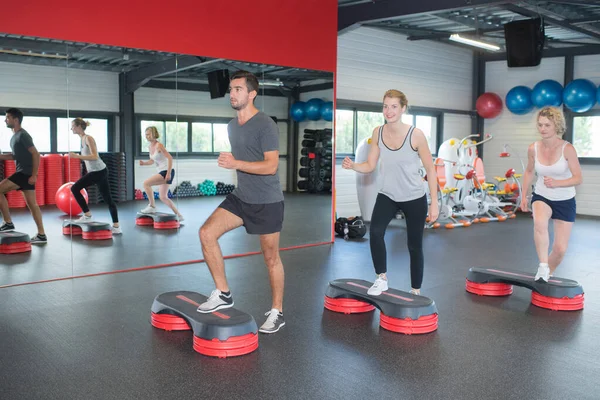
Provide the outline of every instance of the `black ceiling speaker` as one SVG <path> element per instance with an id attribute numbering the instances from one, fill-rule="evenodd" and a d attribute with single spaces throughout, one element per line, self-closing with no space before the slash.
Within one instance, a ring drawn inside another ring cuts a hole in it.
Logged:
<path id="1" fill-rule="evenodd" d="M 229 76 L 229 71 L 226 69 L 222 70 L 218 70 L 207 73 L 210 93 L 211 99 L 219 98 L 223 97 L 228 93 L 230 81 Z"/>
<path id="2" fill-rule="evenodd" d="M 540 65 L 545 39 L 544 25 L 541 18 L 536 18 L 511 22 L 504 25 L 507 61 L 508 67 L 528 67 Z"/>

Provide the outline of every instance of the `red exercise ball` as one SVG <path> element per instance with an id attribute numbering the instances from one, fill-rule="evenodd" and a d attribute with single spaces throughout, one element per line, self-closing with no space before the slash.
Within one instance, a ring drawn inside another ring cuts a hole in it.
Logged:
<path id="1" fill-rule="evenodd" d="M 71 186 L 75 183 L 69 182 L 62 185 L 57 191 L 55 197 L 55 202 L 58 208 L 66 214 L 70 216 L 75 216 L 82 213 L 82 209 L 81 208 L 75 199 L 71 191 Z M 82 189 L 80 192 L 83 196 L 86 202 L 88 202 L 88 195 L 86 190 Z"/>
<path id="2" fill-rule="evenodd" d="M 497 94 L 490 92 L 486 92 L 479 96 L 476 102 L 476 109 L 479 115 L 483 118 L 494 118 L 498 116 L 502 110 L 503 106 L 502 100 Z"/>

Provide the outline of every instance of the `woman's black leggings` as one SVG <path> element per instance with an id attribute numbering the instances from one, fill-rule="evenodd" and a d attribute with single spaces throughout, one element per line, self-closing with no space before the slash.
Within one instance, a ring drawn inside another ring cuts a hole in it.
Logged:
<path id="1" fill-rule="evenodd" d="M 108 176 L 108 168 L 101 169 L 103 170 L 90 172 L 85 175 L 72 185 L 71 190 L 78 204 L 85 213 L 89 212 L 89 208 L 83 196 L 80 192 L 81 190 L 90 186 L 96 184 L 100 192 L 105 203 L 108 205 L 113 223 L 118 223 L 118 215 L 116 203 L 113 200 L 110 191 Z"/>
<path id="2" fill-rule="evenodd" d="M 423 235 L 427 212 L 427 201 L 426 196 L 413 200 L 404 202 L 395 202 L 385 195 L 380 193 L 377 197 L 372 216 L 370 226 L 370 245 L 372 258 L 376 273 L 381 274 L 387 272 L 387 266 L 386 247 L 384 239 L 385 232 L 390 222 L 395 216 L 399 210 L 403 212 L 405 217 L 407 228 L 407 241 L 410 257 L 411 287 L 415 289 L 420 289 L 422 284 L 424 267 L 423 244 Z"/>

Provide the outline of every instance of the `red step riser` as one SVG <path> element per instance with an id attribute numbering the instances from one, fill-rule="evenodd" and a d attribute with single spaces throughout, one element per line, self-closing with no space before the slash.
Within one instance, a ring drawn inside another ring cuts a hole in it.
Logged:
<path id="1" fill-rule="evenodd" d="M 231 337 L 225 341 L 221 341 L 216 339 L 208 340 L 194 336 L 193 341 L 193 347 L 195 351 L 203 355 L 221 358 L 224 358 L 248 354 L 258 349 L 258 335 L 251 333 L 238 337 Z"/>

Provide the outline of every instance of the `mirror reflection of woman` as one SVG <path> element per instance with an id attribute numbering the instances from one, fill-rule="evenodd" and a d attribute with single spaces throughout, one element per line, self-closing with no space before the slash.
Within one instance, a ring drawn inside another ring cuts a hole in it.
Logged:
<path id="1" fill-rule="evenodd" d="M 527 191 L 533 180 L 535 171 L 537 178 L 531 200 L 534 223 L 534 240 L 539 262 L 538 270 L 534 279 L 547 282 L 562 261 L 566 252 L 572 228 L 576 215 L 575 186 L 582 183 L 582 173 L 577 154 L 573 145 L 562 139 L 566 126 L 565 118 L 560 108 L 554 107 L 545 107 L 538 112 L 537 129 L 542 139 L 530 145 L 528 149 L 528 162 L 523 179 L 524 192 L 521 198 L 521 208 L 523 212 L 528 211 L 527 196 Z M 554 236 L 551 252 L 548 254 L 550 243 L 548 227 L 550 218 L 553 222 Z"/>
<path id="2" fill-rule="evenodd" d="M 77 118 L 72 121 L 71 130 L 80 137 L 81 143 L 81 150 L 80 154 L 70 152 L 69 157 L 83 160 L 87 169 L 87 173 L 71 186 L 71 191 L 78 204 L 85 214 L 75 222 L 92 222 L 92 215 L 86 202 L 80 191 L 94 184 L 98 187 L 104 201 L 108 206 L 113 224 L 112 231 L 113 234 L 122 234 L 119 224 L 117 208 L 116 204 L 111 195 L 107 167 L 98 154 L 96 143 L 93 137 L 84 133 L 89 123 L 81 118 Z"/>
<path id="3" fill-rule="evenodd" d="M 168 196 L 169 187 L 173 180 L 176 171 L 172 168 L 173 162 L 173 158 L 162 143 L 158 142 L 159 133 L 156 127 L 151 126 L 145 129 L 145 136 L 149 144 L 149 151 L 150 160 L 146 161 L 140 160 L 139 165 L 142 166 L 155 164 L 157 169 L 158 173 L 145 180 L 143 184 L 145 192 L 148 198 L 149 202 L 148 206 L 141 210 L 142 213 L 151 214 L 156 212 L 154 194 L 152 186 L 159 186 L 159 199 L 172 210 L 178 217 L 179 222 L 182 222 L 184 218 L 179 212 L 172 200 Z"/>

